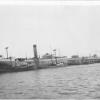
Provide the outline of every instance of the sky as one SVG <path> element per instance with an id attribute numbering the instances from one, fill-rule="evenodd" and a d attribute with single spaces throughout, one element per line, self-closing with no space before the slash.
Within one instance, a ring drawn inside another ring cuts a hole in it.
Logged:
<path id="1" fill-rule="evenodd" d="M 80 4 L 76 4 L 61 3 L 61 1 L 58 5 L 57 2 L 56 2 L 49 4 L 44 4 L 45 2 L 42 3 L 40 2 L 35 3 L 30 1 L 27 5 L 28 0 L 25 4 L 25 1 L 20 3 L 15 0 L 14 0 L 10 2 L 6 1 L 2 3 L 0 0 L 0 54 L 4 55 L 6 58 L 6 54 L 5 47 L 9 46 L 8 47 L 9 56 L 18 57 L 33 57 L 33 44 L 37 44 L 38 55 L 42 56 L 44 54 L 48 52 L 49 53 L 53 53 L 53 49 L 57 49 L 57 55 L 62 56 L 66 56 L 70 57 L 71 55 L 75 55 L 77 54 L 81 56 L 86 56 L 91 55 L 96 53 L 100 56 L 100 47 L 99 42 L 100 44 L 100 3 L 96 5 L 97 4 L 93 5 L 95 4 L 90 5 L 86 3 L 84 5 Z"/>

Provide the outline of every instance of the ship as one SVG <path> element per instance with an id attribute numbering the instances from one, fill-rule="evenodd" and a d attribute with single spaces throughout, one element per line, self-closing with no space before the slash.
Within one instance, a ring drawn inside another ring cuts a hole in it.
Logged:
<path id="1" fill-rule="evenodd" d="M 36 45 L 33 45 L 34 57 L 31 59 L 27 59 L 17 58 L 13 60 L 14 59 L 0 59 L 0 73 L 9 72 L 14 72 L 25 71 L 34 70 L 48 68 L 63 67 L 73 65 L 80 65 L 87 64 L 100 63 L 100 57 L 83 57 L 81 58 L 79 57 L 75 58 L 77 57 L 73 58 L 65 58 L 61 59 L 63 58 L 59 59 L 61 58 L 58 59 L 57 57 L 53 59 L 49 59 L 49 60 L 47 59 L 43 60 L 45 59 L 40 59 L 37 54 L 37 50 Z"/>

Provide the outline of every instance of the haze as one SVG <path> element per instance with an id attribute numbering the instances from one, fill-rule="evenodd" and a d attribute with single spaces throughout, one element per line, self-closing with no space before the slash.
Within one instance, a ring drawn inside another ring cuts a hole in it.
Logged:
<path id="1" fill-rule="evenodd" d="M 79 54 L 80 56 L 84 56 L 96 53 L 100 56 L 100 45 L 99 47 L 100 39 L 100 6 L 98 5 L 83 5 L 85 6 L 79 5 L 54 5 L 56 4 L 50 5 L 44 5 L 40 4 L 34 5 L 30 4 L 20 5 L 22 4 L 17 5 L 13 4 L 10 5 L 5 2 L 7 4 L 1 4 L 0 7 L 0 54 L 6 56 L 6 53 L 4 48 L 7 46 L 9 47 L 9 56 L 20 57 L 33 57 L 33 47 L 32 49 L 33 44 L 37 44 L 37 47 L 39 55 L 41 56 L 46 53 L 51 53 L 53 49 L 57 49 L 57 55 L 64 56 L 70 56 L 74 54 Z"/>

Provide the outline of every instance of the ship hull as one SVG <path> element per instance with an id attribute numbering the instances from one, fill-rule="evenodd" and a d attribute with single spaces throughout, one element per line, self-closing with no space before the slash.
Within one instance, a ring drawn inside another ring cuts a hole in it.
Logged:
<path id="1" fill-rule="evenodd" d="M 12 66 L 11 63 L 5 62 L 0 62 L 0 73 L 9 72 L 13 72 L 24 71 L 33 70 L 34 68 L 34 66 L 27 66 L 29 67 L 25 66 Z"/>

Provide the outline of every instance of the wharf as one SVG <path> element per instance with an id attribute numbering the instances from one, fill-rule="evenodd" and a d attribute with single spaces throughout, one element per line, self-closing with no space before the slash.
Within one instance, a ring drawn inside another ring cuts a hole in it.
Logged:
<path id="1" fill-rule="evenodd" d="M 57 59 L 57 64 L 54 62 L 56 62 L 55 59 L 50 60 L 52 59 L 39 59 L 39 66 L 37 69 L 35 63 L 33 60 L 15 61 L 14 61 L 6 59 L 0 60 L 0 73 L 3 72 L 12 72 L 21 71 L 25 71 L 39 69 L 48 68 L 63 67 L 71 65 L 80 65 L 87 64 L 100 63 L 100 58 L 69 58 L 71 59 L 65 58 L 66 59 L 62 58 L 64 59 Z"/>

